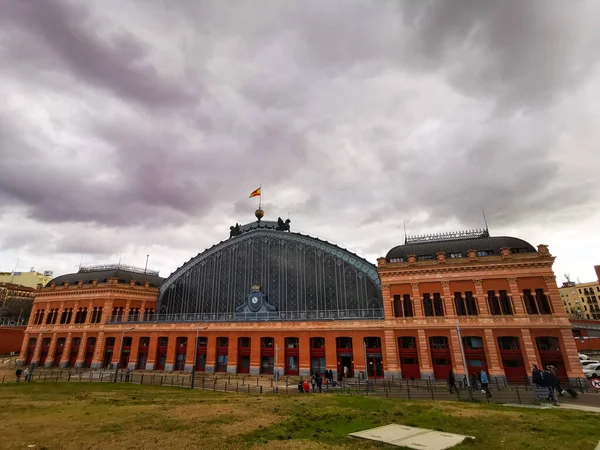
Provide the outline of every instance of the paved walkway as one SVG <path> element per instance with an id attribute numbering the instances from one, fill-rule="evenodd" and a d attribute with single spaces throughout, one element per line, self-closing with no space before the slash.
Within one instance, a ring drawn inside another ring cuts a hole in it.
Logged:
<path id="1" fill-rule="evenodd" d="M 518 404 L 508 403 L 503 405 L 505 406 L 534 409 L 554 409 L 552 410 L 561 409 L 567 409 L 588 412 L 596 413 L 600 413 L 600 407 L 596 407 L 592 406 L 564 403 L 555 406 L 547 404 L 541 405 L 536 405 Z"/>

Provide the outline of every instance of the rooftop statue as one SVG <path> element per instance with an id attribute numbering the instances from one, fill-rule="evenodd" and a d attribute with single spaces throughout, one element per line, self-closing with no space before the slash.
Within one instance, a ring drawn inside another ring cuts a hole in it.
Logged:
<path id="1" fill-rule="evenodd" d="M 277 224 L 278 222 L 278 224 L 276 229 L 280 231 L 290 231 L 290 219 L 288 219 L 284 222 L 279 216 Z"/>
<path id="2" fill-rule="evenodd" d="M 230 238 L 237 236 L 241 234 L 241 227 L 237 222 L 235 226 L 230 226 Z"/>

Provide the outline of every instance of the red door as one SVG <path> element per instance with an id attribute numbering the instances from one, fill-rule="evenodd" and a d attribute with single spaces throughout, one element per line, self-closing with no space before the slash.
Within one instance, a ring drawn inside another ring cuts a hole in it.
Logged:
<path id="1" fill-rule="evenodd" d="M 434 377 L 437 380 L 447 380 L 449 373 L 452 368 L 451 354 L 449 345 L 448 338 L 444 336 L 435 336 L 429 338 L 430 348 Z"/>
<path id="2" fill-rule="evenodd" d="M 65 342 L 65 338 L 58 338 L 56 346 L 53 364 L 54 367 L 59 367 L 64 349 Z"/>
<path id="3" fill-rule="evenodd" d="M 208 339 L 205 337 L 199 337 L 198 339 L 196 359 L 196 370 L 204 372 L 206 368 L 206 361 L 207 347 Z"/>
<path id="4" fill-rule="evenodd" d="M 550 365 L 557 368 L 561 382 L 568 383 L 568 377 L 560 349 L 559 339 L 555 337 L 536 337 L 536 343 L 543 368 L 545 368 Z"/>
<path id="5" fill-rule="evenodd" d="M 404 337 L 399 337 L 398 342 L 400 358 L 400 362 L 402 378 L 406 380 L 410 379 L 417 380 L 421 378 L 418 355 L 418 352 L 416 338 L 412 336 L 408 336 Z"/>
<path id="6" fill-rule="evenodd" d="M 250 372 L 250 359 L 251 343 L 251 339 L 246 337 L 242 337 L 238 339 L 238 354 L 237 369 L 238 373 L 243 373 L 245 374 Z"/>
<path id="7" fill-rule="evenodd" d="M 168 339 L 167 337 L 159 337 L 158 341 L 156 361 L 156 370 L 164 370 L 166 362 L 167 355 Z"/>
<path id="8" fill-rule="evenodd" d="M 502 336 L 497 338 L 500 352 L 500 356 L 504 370 L 506 380 L 511 383 L 523 383 L 527 377 L 527 370 L 525 366 L 520 348 L 519 338 L 515 336 Z"/>
<path id="9" fill-rule="evenodd" d="M 284 357 L 285 361 L 285 375 L 299 375 L 299 340 L 296 338 L 286 338 L 285 345 Z"/>
<path id="10" fill-rule="evenodd" d="M 40 359 L 39 365 L 42 367 L 44 366 L 48 356 L 50 343 L 51 339 L 49 338 L 44 338 L 42 342 L 42 346 L 41 350 Z"/>
<path id="11" fill-rule="evenodd" d="M 27 350 L 27 356 L 25 361 L 25 365 L 28 366 L 30 365 L 35 351 L 36 343 L 36 338 L 30 338 L 28 343 Z"/>
<path id="12" fill-rule="evenodd" d="M 85 355 L 85 359 L 84 366 L 87 368 L 91 367 L 95 348 L 96 338 L 91 337 L 93 338 L 88 338 L 86 346 Z"/>
<path id="13" fill-rule="evenodd" d="M 479 370 L 484 370 L 488 372 L 485 352 L 482 338 L 477 336 L 465 336 L 463 339 L 463 346 L 467 363 L 467 368 L 470 376 L 473 374 L 478 374 Z M 488 377 L 489 379 L 489 372 Z"/>
<path id="14" fill-rule="evenodd" d="M 70 353 L 68 366 L 71 367 L 75 367 L 76 362 L 79 350 L 80 342 L 80 338 L 73 338 Z"/>

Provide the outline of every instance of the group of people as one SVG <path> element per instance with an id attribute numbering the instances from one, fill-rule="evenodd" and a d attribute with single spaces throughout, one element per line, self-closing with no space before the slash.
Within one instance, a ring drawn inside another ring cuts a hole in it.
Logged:
<path id="1" fill-rule="evenodd" d="M 484 369 L 479 369 L 478 373 L 472 372 L 470 379 L 471 383 L 471 387 L 475 390 L 479 390 L 481 387 L 481 393 L 485 393 L 488 398 L 492 398 L 491 392 L 489 388 L 489 378 L 487 373 Z M 451 393 L 458 389 L 456 385 L 456 379 L 453 370 L 451 369 L 448 376 L 448 384 L 450 392 Z M 467 386 L 469 383 L 465 374 L 463 377 L 463 386 Z"/>
<path id="2" fill-rule="evenodd" d="M 308 379 L 301 379 L 298 384 L 298 391 L 302 393 L 309 393 L 312 385 L 312 392 L 315 393 L 318 388 L 318 392 L 322 392 L 323 384 L 327 384 L 335 386 L 335 384 L 332 370 L 325 370 L 323 377 L 318 371 L 311 377 L 310 384 Z"/>
<path id="3" fill-rule="evenodd" d="M 561 385 L 558 370 L 553 365 L 548 365 L 544 370 L 540 370 L 537 365 L 533 365 L 532 374 L 532 380 L 536 387 L 536 399 L 541 400 L 545 400 L 558 405 L 558 398 L 557 394 L 561 396 L 566 392 Z"/>
<path id="4" fill-rule="evenodd" d="M 32 371 L 28 366 L 24 371 L 21 368 L 17 368 L 16 373 L 15 371 L 16 378 L 16 382 L 20 382 L 21 375 L 22 376 L 24 376 L 24 381 L 26 382 L 30 382 L 31 380 L 32 375 Z"/>

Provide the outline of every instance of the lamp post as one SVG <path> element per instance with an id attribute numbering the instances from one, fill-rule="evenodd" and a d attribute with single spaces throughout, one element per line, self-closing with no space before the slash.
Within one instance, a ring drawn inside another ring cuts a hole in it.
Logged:
<path id="1" fill-rule="evenodd" d="M 117 381 L 117 377 L 120 365 L 122 349 L 123 345 L 124 335 L 125 331 L 130 331 L 136 329 L 134 328 L 129 328 L 125 329 L 125 327 L 122 331 L 122 338 L 121 338 L 119 350 L 117 362 L 115 372 L 115 376 L 113 382 L 116 383 Z"/>
<path id="2" fill-rule="evenodd" d="M 280 349 L 276 343 L 275 350 L 275 356 L 274 373 L 275 383 L 276 381 L 275 389 L 275 393 L 278 393 L 278 382 L 279 378 L 278 373 L 278 353 L 280 350 L 284 350 L 285 347 Z"/>
<path id="3" fill-rule="evenodd" d="M 367 350 L 367 344 L 365 340 L 363 340 L 364 351 L 365 365 L 365 378 L 368 382 L 369 377 L 368 374 L 368 369 Z"/>
<path id="4" fill-rule="evenodd" d="M 195 386 L 195 376 L 197 360 L 197 354 L 198 342 L 199 332 L 200 328 L 196 328 L 196 337 L 194 345 L 193 363 L 191 381 L 190 387 L 192 390 Z M 203 330 L 209 328 L 207 327 L 202 327 Z"/>
<path id="5" fill-rule="evenodd" d="M 466 376 L 467 384 L 468 389 L 469 387 L 469 393 L 470 397 L 472 395 L 471 390 L 470 378 L 468 372 L 468 368 L 465 355 L 464 350 L 461 334 L 461 332 L 458 321 L 456 321 L 456 326 L 458 337 L 461 353 L 463 363 Z"/>

